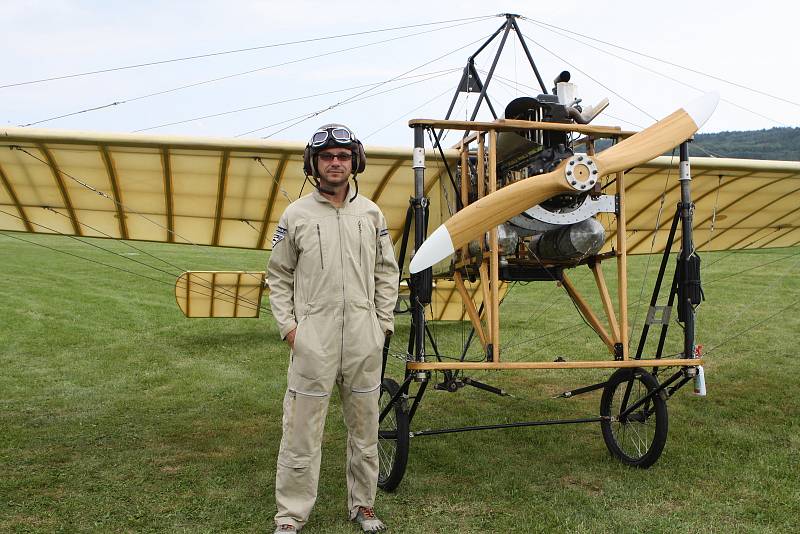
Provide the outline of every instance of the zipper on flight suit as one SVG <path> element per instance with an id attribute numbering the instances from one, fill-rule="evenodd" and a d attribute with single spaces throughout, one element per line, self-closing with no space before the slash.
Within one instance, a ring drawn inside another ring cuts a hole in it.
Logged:
<path id="1" fill-rule="evenodd" d="M 347 304 L 345 284 L 345 265 L 342 238 L 340 212 L 338 208 L 336 208 L 337 223 L 337 227 L 339 235 L 339 244 L 341 269 L 340 273 L 342 282 L 342 303 L 343 307 L 342 316 L 340 355 L 340 359 L 339 374 L 343 373 L 343 357 L 344 331 L 345 327 L 344 327 Z"/>
<path id="2" fill-rule="evenodd" d="M 384 260 L 383 255 L 382 248 L 382 244 L 380 238 L 380 228 L 376 228 L 376 237 L 377 251 L 380 258 L 380 266 L 383 267 Z"/>
<path id="3" fill-rule="evenodd" d="M 321 237 L 321 233 L 319 224 L 316 224 L 317 233 L 318 237 L 318 240 L 320 255 L 321 268 L 324 270 L 324 264 L 323 251 Z"/>
<path id="4" fill-rule="evenodd" d="M 359 264 L 361 267 L 362 263 L 362 224 L 361 220 L 358 220 L 359 245 Z"/>

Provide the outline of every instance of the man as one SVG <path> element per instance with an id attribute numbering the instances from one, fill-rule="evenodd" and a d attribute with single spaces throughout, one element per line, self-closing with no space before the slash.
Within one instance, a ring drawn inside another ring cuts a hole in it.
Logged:
<path id="1" fill-rule="evenodd" d="M 364 170 L 366 159 L 362 145 L 348 127 L 330 123 L 317 129 L 304 151 L 304 172 L 314 180 L 316 190 L 289 205 L 278 223 L 268 267 L 271 308 L 281 334 L 291 349 L 287 391 L 284 398 L 283 431 L 276 472 L 276 533 L 297 532 L 304 526 L 316 499 L 321 455 L 321 442 L 329 400 L 334 384 L 338 386 L 348 433 L 346 470 L 349 518 L 358 522 L 364 532 L 374 532 L 386 528 L 373 511 L 378 475 L 378 407 L 384 338 L 393 332 L 393 310 L 397 299 L 398 269 L 384 216 L 373 202 L 358 194 L 356 175 Z M 352 173 L 357 188 L 351 193 L 348 181 Z"/>

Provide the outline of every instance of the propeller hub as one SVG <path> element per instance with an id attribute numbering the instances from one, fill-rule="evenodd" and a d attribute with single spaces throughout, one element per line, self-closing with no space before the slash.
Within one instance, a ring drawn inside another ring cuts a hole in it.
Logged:
<path id="1" fill-rule="evenodd" d="M 599 176 L 599 170 L 593 157 L 583 154 L 576 154 L 568 159 L 565 168 L 565 177 L 569 185 L 577 191 L 587 191 L 595 185 Z"/>

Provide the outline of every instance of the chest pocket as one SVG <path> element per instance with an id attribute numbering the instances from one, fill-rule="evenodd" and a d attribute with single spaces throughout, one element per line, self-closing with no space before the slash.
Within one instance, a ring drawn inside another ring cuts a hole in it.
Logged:
<path id="1" fill-rule="evenodd" d="M 357 218 L 357 228 L 359 249 L 357 258 L 359 266 L 363 268 L 368 268 L 371 272 L 375 262 L 377 241 L 376 243 L 377 230 L 367 217 Z"/>
<path id="2" fill-rule="evenodd" d="M 315 223 L 316 230 L 317 244 L 319 252 L 320 267 L 323 271 L 325 268 L 325 256 L 321 228 L 319 223 Z"/>
<path id="3" fill-rule="evenodd" d="M 331 267 L 328 254 L 330 246 L 330 236 L 327 235 L 329 230 L 325 220 L 314 220 L 304 225 L 296 230 L 296 245 L 300 253 L 300 261 L 303 266 L 303 270 L 309 272 L 314 272 L 325 271 Z"/>

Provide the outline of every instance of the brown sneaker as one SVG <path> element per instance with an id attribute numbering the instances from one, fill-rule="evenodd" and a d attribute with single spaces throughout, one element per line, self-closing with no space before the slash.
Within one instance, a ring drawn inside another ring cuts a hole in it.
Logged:
<path id="1" fill-rule="evenodd" d="M 386 529 L 386 525 L 376 516 L 373 507 L 365 507 L 359 506 L 357 513 L 354 519 L 360 526 L 363 532 L 369 533 L 382 531 Z"/>

